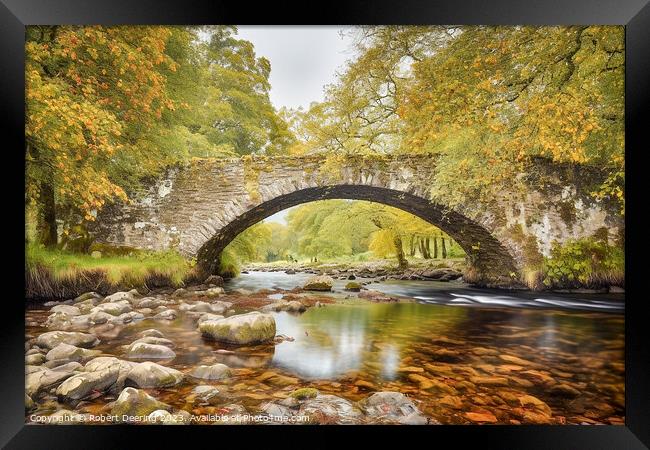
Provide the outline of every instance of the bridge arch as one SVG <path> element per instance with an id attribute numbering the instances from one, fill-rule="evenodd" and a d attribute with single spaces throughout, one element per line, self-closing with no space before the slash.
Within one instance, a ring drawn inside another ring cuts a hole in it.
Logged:
<path id="1" fill-rule="evenodd" d="M 301 204 L 319 200 L 335 199 L 364 200 L 387 205 L 406 211 L 438 227 L 454 239 L 465 251 L 472 260 L 472 264 L 484 275 L 497 276 L 517 272 L 515 260 L 508 250 L 483 226 L 465 216 L 417 195 L 393 189 L 368 185 L 343 184 L 312 187 L 298 190 L 269 199 L 246 211 L 220 229 L 199 248 L 197 256 L 199 267 L 206 273 L 217 273 L 220 254 L 236 236 L 251 226 L 282 210 Z"/>

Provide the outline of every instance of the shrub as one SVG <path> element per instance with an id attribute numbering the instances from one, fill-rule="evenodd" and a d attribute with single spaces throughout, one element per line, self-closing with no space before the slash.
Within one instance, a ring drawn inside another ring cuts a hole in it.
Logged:
<path id="1" fill-rule="evenodd" d="M 543 284 L 548 287 L 560 287 L 564 288 L 581 287 L 596 288 L 613 285 L 624 285 L 624 252 L 622 248 L 610 245 L 602 239 L 590 238 L 570 241 L 562 245 L 555 245 L 552 250 L 550 258 L 545 258 L 542 267 L 542 276 Z"/>

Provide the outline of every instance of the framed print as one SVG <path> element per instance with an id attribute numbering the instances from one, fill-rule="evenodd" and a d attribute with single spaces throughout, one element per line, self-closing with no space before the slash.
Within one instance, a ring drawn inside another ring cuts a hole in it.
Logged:
<path id="1" fill-rule="evenodd" d="M 250 7 L 223 2 L 1 1 L 2 85 L 7 155 L 16 156 L 5 172 L 16 216 L 7 214 L 8 236 L 25 235 L 15 254 L 24 256 L 23 266 L 8 261 L 5 296 L 2 444 L 10 448 L 76 448 L 129 446 L 133 433 L 166 439 L 173 430 L 202 435 L 218 428 L 219 438 L 239 433 L 272 442 L 274 433 L 342 442 L 349 430 L 377 437 L 405 434 L 503 448 L 648 448 L 648 334 L 643 313 L 639 225 L 643 116 L 647 104 L 650 7 L 644 1 L 519 4 L 515 2 L 358 2 L 319 8 L 311 16 L 289 2 Z"/>

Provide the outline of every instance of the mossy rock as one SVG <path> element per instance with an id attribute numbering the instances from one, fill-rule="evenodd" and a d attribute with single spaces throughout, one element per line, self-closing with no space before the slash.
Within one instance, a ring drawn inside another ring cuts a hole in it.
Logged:
<path id="1" fill-rule="evenodd" d="M 314 276 L 307 280 L 307 281 L 303 287 L 303 289 L 313 291 L 331 291 L 333 284 L 333 279 L 328 276 Z"/>
<path id="2" fill-rule="evenodd" d="M 200 323 L 199 330 L 203 335 L 217 341 L 240 345 L 269 342 L 275 337 L 276 329 L 275 321 L 272 315 L 255 312 L 244 314 L 240 314 L 217 320 L 208 320 Z"/>
<path id="3" fill-rule="evenodd" d="M 356 282 L 348 282 L 345 287 L 345 290 L 350 291 L 358 292 L 361 290 L 362 286 L 360 283 Z"/>
<path id="4" fill-rule="evenodd" d="M 114 403 L 111 409 L 111 414 L 119 417 L 124 416 L 146 416 L 157 410 L 171 410 L 170 406 L 159 401 L 145 392 L 131 387 L 126 387 L 120 394 L 118 398 Z"/>
<path id="5" fill-rule="evenodd" d="M 301 388 L 291 392 L 290 397 L 292 397 L 299 400 L 303 400 L 311 398 L 314 398 L 318 396 L 319 392 L 317 389 L 313 388 Z"/>

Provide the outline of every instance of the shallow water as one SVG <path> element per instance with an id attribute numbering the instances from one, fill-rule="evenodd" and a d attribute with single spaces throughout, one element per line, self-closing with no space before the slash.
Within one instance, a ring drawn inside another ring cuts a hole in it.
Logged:
<path id="1" fill-rule="evenodd" d="M 392 295 L 413 298 L 423 303 L 446 305 L 481 306 L 516 308 L 542 308 L 613 312 L 623 313 L 624 309 L 624 294 L 565 294 L 544 292 L 544 293 L 524 291 L 507 291 L 496 289 L 477 289 L 459 281 L 446 282 L 414 280 L 388 280 L 380 282 L 364 278 L 357 278 L 357 282 L 372 281 L 365 287 Z M 313 275 L 304 273 L 288 274 L 281 272 L 267 272 L 251 271 L 226 282 L 226 290 L 244 289 L 254 291 L 267 288 L 290 290 L 303 285 Z M 334 280 L 333 290 L 342 291 L 349 280 Z"/>

